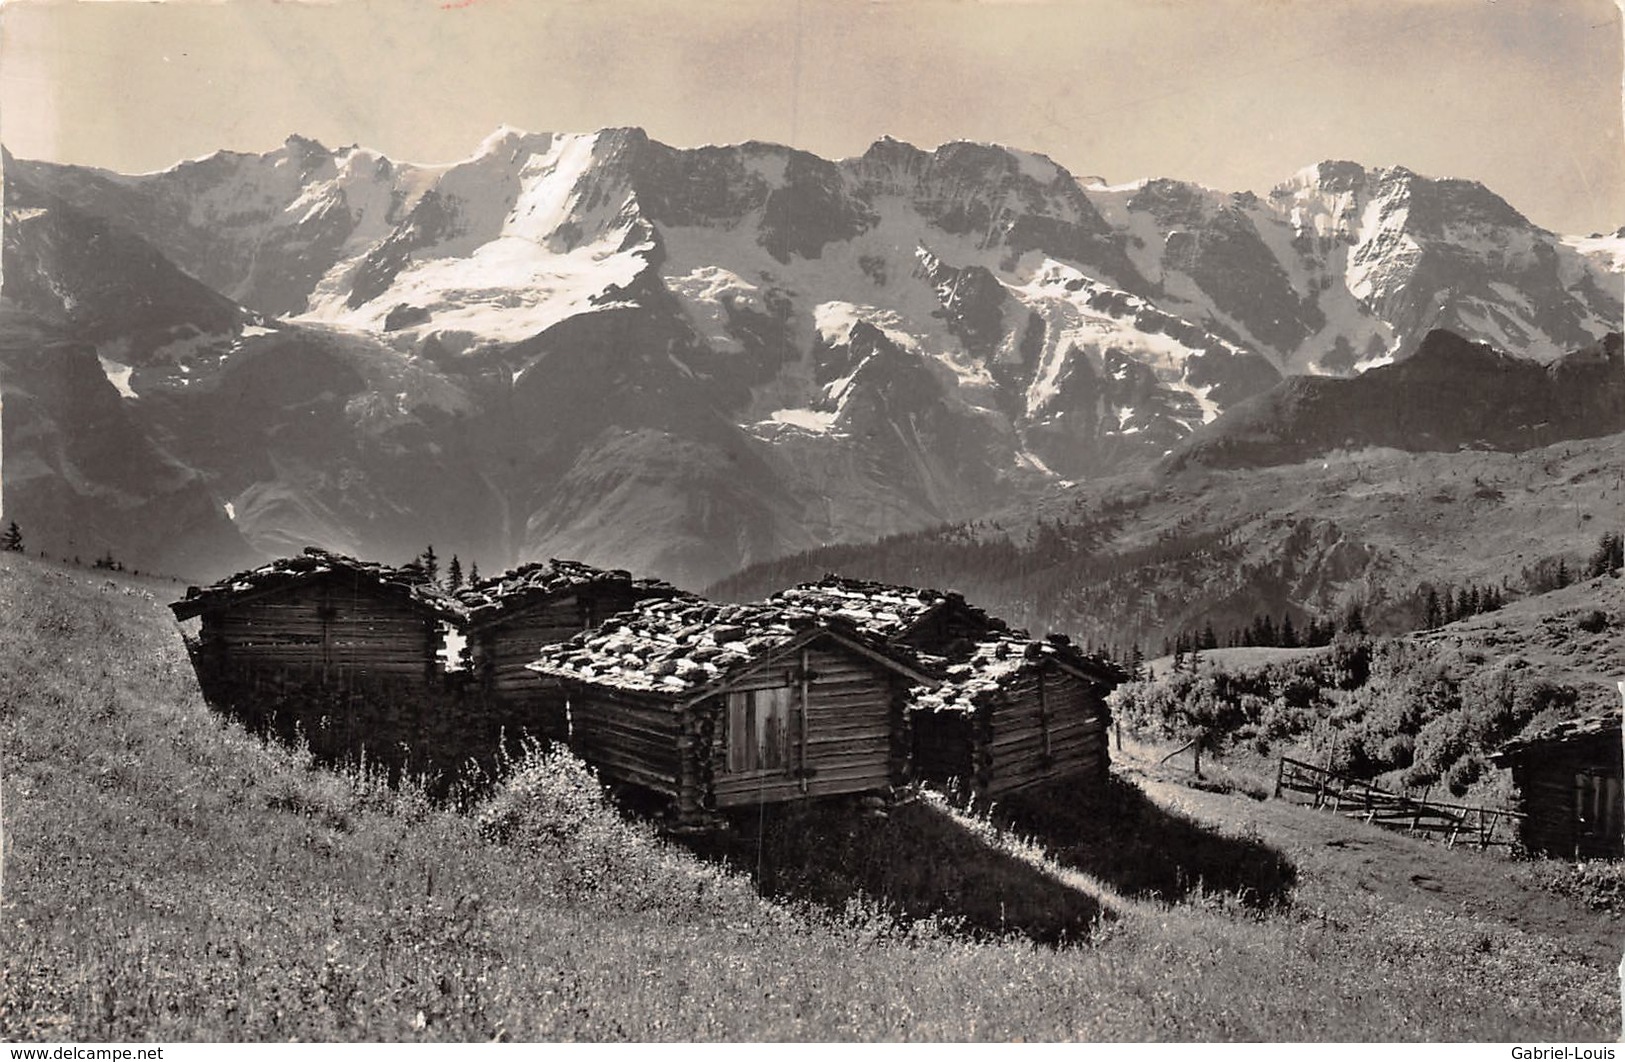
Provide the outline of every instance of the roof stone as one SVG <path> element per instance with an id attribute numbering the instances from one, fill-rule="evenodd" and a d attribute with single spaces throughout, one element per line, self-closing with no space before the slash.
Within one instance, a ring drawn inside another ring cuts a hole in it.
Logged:
<path id="1" fill-rule="evenodd" d="M 183 600 L 170 605 L 179 619 L 186 619 L 212 609 L 228 605 L 238 597 L 287 586 L 330 573 L 348 573 L 371 582 L 383 592 L 403 595 L 416 604 L 450 621 L 460 620 L 463 614 L 461 605 L 448 594 L 412 578 L 402 569 L 379 563 L 365 561 L 316 547 L 307 547 L 301 554 L 238 573 L 205 587 L 189 587 Z"/>
<path id="2" fill-rule="evenodd" d="M 530 668 L 544 675 L 610 688 L 679 697 L 725 680 L 733 672 L 764 657 L 810 631 L 827 630 L 912 667 L 913 656 L 848 623 L 779 602 L 720 604 L 690 596 L 665 600 L 649 599 L 562 644 L 545 647 Z"/>
<path id="3" fill-rule="evenodd" d="M 637 598 L 683 596 L 683 592 L 662 580 L 650 578 L 634 579 L 628 571 L 621 569 L 602 569 L 578 561 L 555 559 L 522 566 L 457 591 L 457 600 L 474 624 L 487 621 L 509 611 L 589 587 L 624 585 Z"/>
<path id="4" fill-rule="evenodd" d="M 1514 759 L 1535 749 L 1591 737 L 1610 735 L 1617 739 L 1621 732 L 1622 722 L 1620 713 L 1611 711 L 1605 714 L 1581 717 L 1556 723 L 1529 734 L 1521 735 L 1505 743 L 1490 759 L 1497 762 Z"/>
<path id="5" fill-rule="evenodd" d="M 916 588 L 900 585 L 854 579 L 831 574 L 816 582 L 801 584 L 774 594 L 771 600 L 829 616 L 837 616 L 884 637 L 893 638 L 906 633 L 935 609 L 952 605 L 962 608 L 972 615 L 996 627 L 1003 627 L 1002 621 L 990 617 L 982 610 L 968 604 L 959 592 Z"/>

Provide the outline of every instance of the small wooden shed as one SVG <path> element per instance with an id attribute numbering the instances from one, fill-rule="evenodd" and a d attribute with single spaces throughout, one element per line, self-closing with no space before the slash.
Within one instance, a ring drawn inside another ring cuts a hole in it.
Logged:
<path id="1" fill-rule="evenodd" d="M 1510 769 L 1524 817 L 1520 825 L 1520 840 L 1530 852 L 1562 858 L 1620 857 L 1625 854 L 1625 810 L 1623 806 L 1621 717 L 1618 712 L 1571 720 L 1510 741 L 1490 758 L 1498 766 Z"/>
<path id="2" fill-rule="evenodd" d="M 1108 775 L 1110 710 L 1105 698 L 1121 679 L 1115 668 L 1083 655 L 1063 640 L 1033 641 L 1019 633 L 985 637 L 970 653 L 937 671 L 943 681 L 936 688 L 916 690 L 909 699 L 917 776 L 928 781 L 962 780 L 978 795 L 993 796 L 1064 778 L 1101 783 Z"/>
<path id="3" fill-rule="evenodd" d="M 435 749 L 456 741 L 451 710 L 455 699 L 447 684 L 444 650 L 446 633 L 462 621 L 462 611 L 454 599 L 391 568 L 311 547 L 301 554 L 235 575 L 207 587 L 193 587 L 171 608 L 178 620 L 201 620 L 191 653 L 206 700 L 258 729 L 273 728 L 289 737 L 300 731 L 316 752 L 338 756 L 365 748 L 372 757 L 401 766 L 410 758 L 400 750 Z"/>
<path id="4" fill-rule="evenodd" d="M 1082 653 L 1059 635 L 1037 642 L 954 593 L 832 576 L 777 593 L 773 600 L 852 623 L 896 645 L 917 649 L 922 666 L 942 683 L 935 689 L 914 691 L 909 701 L 915 775 L 938 784 L 958 779 L 980 795 L 995 795 L 1060 778 L 1105 779 L 1109 765 L 1109 708 L 1105 697 L 1125 678 L 1115 666 Z"/>
<path id="5" fill-rule="evenodd" d="M 557 740 L 566 737 L 563 688 L 556 682 L 544 682 L 526 668 L 544 646 L 565 641 L 645 599 L 668 599 L 681 593 L 674 586 L 656 579 L 634 578 L 626 570 L 608 570 L 569 560 L 552 559 L 546 562 L 526 565 L 459 591 L 458 600 L 466 615 L 463 626 L 467 642 L 464 655 L 472 677 L 492 710 L 491 724 L 516 735 L 521 729 Z"/>
<path id="6" fill-rule="evenodd" d="M 936 684 L 905 653 L 847 624 L 777 604 L 726 605 L 686 598 L 645 602 L 566 643 L 545 649 L 531 670 L 564 683 L 569 692 L 570 744 L 606 778 L 637 786 L 668 799 L 670 817 L 679 824 L 703 824 L 714 812 L 764 803 L 884 790 L 908 780 L 910 751 L 903 705 L 911 686 Z"/>

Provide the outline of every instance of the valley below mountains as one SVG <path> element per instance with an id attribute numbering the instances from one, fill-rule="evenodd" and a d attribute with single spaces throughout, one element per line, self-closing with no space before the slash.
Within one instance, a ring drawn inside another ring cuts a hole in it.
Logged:
<path id="1" fill-rule="evenodd" d="M 141 176 L 4 157 L 4 245 L 0 308 L 0 501 L 35 549 L 203 580 L 309 545 L 399 562 L 430 544 L 491 571 L 550 555 L 633 569 L 695 588 L 788 555 L 948 527 L 1104 525 L 1150 496 L 1169 507 L 1144 532 L 1175 525 L 1301 553 L 1313 544 L 1319 586 L 1239 591 L 1230 609 L 1333 607 L 1382 564 L 1422 572 L 1437 496 L 1448 489 L 1447 529 L 1481 518 L 1497 565 L 1555 554 L 1538 543 L 1607 476 L 1584 462 L 1618 457 L 1625 402 L 1619 333 L 1625 235 L 1561 236 L 1538 227 L 1483 185 L 1337 161 L 1310 166 L 1265 195 L 1221 192 L 1166 178 L 1106 187 L 1030 152 L 963 142 L 927 151 L 889 139 L 840 162 L 773 144 L 673 149 L 632 128 L 565 136 L 501 129 L 460 162 L 426 167 L 295 137 L 265 155 L 223 152 Z M 1278 542 L 1222 508 L 1274 477 L 1299 505 Z M 1356 535 L 1346 509 L 1362 496 L 1417 524 L 1405 533 Z M 1146 638 L 1190 618 L 1152 611 L 1142 624 Z M 1538 480 L 1559 465 L 1576 489 Z"/>

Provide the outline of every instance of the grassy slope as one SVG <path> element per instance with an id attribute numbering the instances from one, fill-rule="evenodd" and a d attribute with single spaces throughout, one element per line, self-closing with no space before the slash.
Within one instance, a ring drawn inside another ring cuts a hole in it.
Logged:
<path id="1" fill-rule="evenodd" d="M 1410 636 L 1413 641 L 1441 652 L 1458 652 L 1490 664 L 1516 655 L 1553 680 L 1591 688 L 1590 704 L 1611 705 L 1615 696 L 1614 684 L 1622 675 L 1621 668 L 1625 663 L 1625 578 L 1601 577 L 1582 580 L 1564 588 L 1511 602 L 1496 612 L 1481 614 Z"/>
<path id="2" fill-rule="evenodd" d="M 1157 894 L 1135 872 L 1179 853 L 1180 841 L 1144 850 L 1061 809 L 1006 818 L 1055 849 L 1059 862 L 929 798 L 876 827 L 932 829 L 952 843 L 953 860 L 984 859 L 966 886 L 986 890 L 1072 890 L 1078 912 L 1103 914 L 1084 943 L 1057 947 L 928 920 L 908 928 L 847 895 L 786 888 L 784 900 L 763 900 L 744 871 L 707 863 L 608 812 L 565 760 L 533 767 L 480 815 L 459 815 L 261 745 L 202 706 L 168 612 L 141 586 L 0 556 L 0 766 L 4 773 L 4 894 L 0 901 L 0 1039 L 823 1039 L 1594 1039 L 1614 1036 L 1617 1017 L 1613 963 L 1550 925 L 1525 927 L 1369 887 L 1359 867 L 1315 861 L 1321 829 L 1360 829 L 1304 810 L 1233 801 L 1202 813 L 1233 832 L 1201 827 L 1119 787 L 1138 820 L 1221 854 L 1231 845 L 1282 848 L 1299 866 L 1292 904 L 1263 910 L 1202 890 L 1174 890 L 1175 904 L 1121 892 Z M 865 883 L 907 877 L 916 903 L 973 923 L 1001 895 L 956 896 L 892 861 L 873 839 L 848 858 L 876 861 L 847 875 Z M 1463 852 L 1422 852 L 1464 879 L 1501 871 Z M 1573 901 L 1570 925 L 1610 933 L 1612 922 Z M 807 858 L 762 850 L 756 866 Z M 1034 874 L 999 872 L 1016 861 Z"/>

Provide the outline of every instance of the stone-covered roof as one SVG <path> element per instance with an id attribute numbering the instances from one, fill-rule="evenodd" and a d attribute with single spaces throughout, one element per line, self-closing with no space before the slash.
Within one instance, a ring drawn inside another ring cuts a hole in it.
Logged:
<path id="1" fill-rule="evenodd" d="M 1583 717 L 1560 722 L 1510 740 L 1491 756 L 1492 762 L 1503 763 L 1516 759 L 1532 751 L 1576 740 L 1607 736 L 1616 741 L 1620 740 L 1622 722 L 1620 712 L 1612 711 L 1606 714 Z"/>
<path id="2" fill-rule="evenodd" d="M 637 598 L 679 596 L 683 593 L 669 583 L 653 578 L 634 579 L 628 571 L 620 569 L 603 569 L 573 560 L 551 559 L 545 562 L 528 564 L 459 590 L 455 596 L 467 614 L 471 625 L 478 626 L 520 609 L 587 588 L 622 584 Z"/>
<path id="3" fill-rule="evenodd" d="M 942 681 L 935 689 L 917 689 L 910 694 L 910 707 L 915 710 L 971 712 L 994 696 L 1008 683 L 1023 672 L 1053 663 L 1063 666 L 1109 686 L 1117 685 L 1124 677 L 1114 666 L 1083 654 L 1062 637 L 1054 636 L 1042 641 L 1029 639 L 1023 631 L 993 635 L 978 642 L 968 656 L 943 662 L 933 671 Z"/>
<path id="4" fill-rule="evenodd" d="M 286 588 L 307 580 L 334 573 L 349 574 L 377 588 L 381 593 L 398 595 L 450 622 L 459 622 L 464 612 L 457 601 L 437 588 L 415 580 L 404 570 L 379 563 L 363 561 L 315 547 L 308 547 L 299 555 L 274 561 L 263 566 L 236 574 L 204 587 L 189 587 L 184 599 L 170 606 L 178 619 L 185 620 L 216 608 L 226 607 L 244 598 Z"/>
<path id="5" fill-rule="evenodd" d="M 773 601 L 849 621 L 860 628 L 887 638 L 896 638 L 905 634 L 938 608 L 956 607 L 995 630 L 1003 630 L 1007 624 L 967 603 L 959 592 L 926 589 L 826 575 L 823 579 L 780 591 L 772 596 Z"/>
<path id="6" fill-rule="evenodd" d="M 929 681 L 906 651 L 899 650 L 845 622 L 779 603 L 723 604 L 686 596 L 668 600 L 647 600 L 564 643 L 545 647 L 530 669 L 555 678 L 680 700 L 726 682 L 732 676 L 775 652 L 829 633 L 918 680 Z"/>

